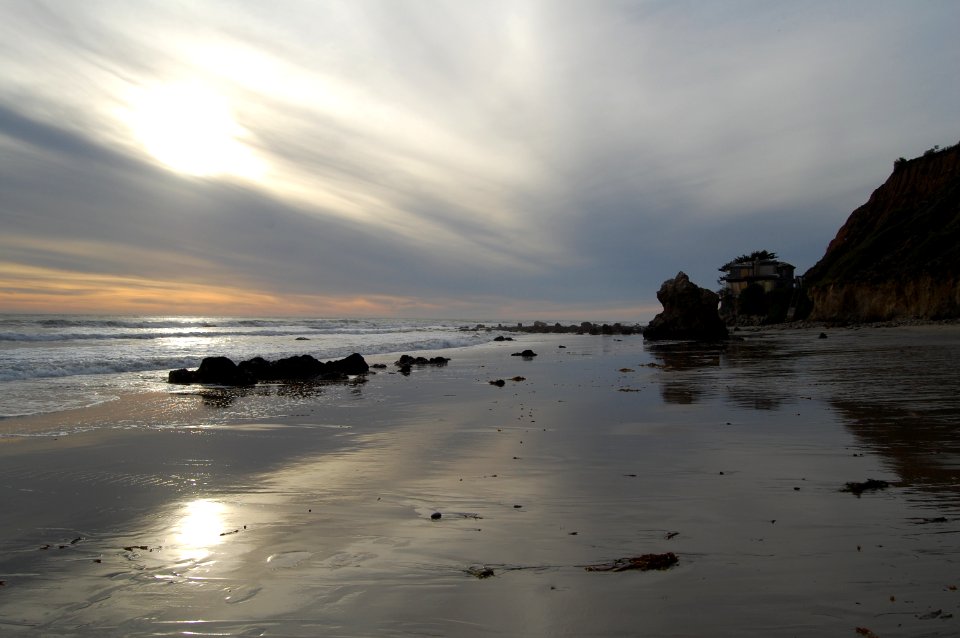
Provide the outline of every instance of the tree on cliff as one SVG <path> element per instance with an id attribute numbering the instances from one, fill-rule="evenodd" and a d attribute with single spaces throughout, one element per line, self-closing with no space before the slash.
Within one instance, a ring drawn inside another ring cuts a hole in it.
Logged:
<path id="1" fill-rule="evenodd" d="M 774 252 L 765 250 L 762 250 L 742 255 L 728 262 L 719 268 L 720 271 L 726 272 L 733 266 L 739 264 L 750 263 L 755 261 L 774 260 L 778 258 L 777 254 Z"/>

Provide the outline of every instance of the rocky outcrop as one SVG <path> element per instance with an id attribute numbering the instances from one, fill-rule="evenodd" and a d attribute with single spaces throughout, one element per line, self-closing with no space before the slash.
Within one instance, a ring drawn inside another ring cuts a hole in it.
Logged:
<path id="1" fill-rule="evenodd" d="M 501 324 L 494 326 L 487 326 L 483 324 L 478 324 L 474 327 L 465 326 L 460 329 L 466 331 L 503 331 L 523 333 L 572 334 L 582 335 L 586 334 L 595 335 L 630 335 L 639 334 L 642 330 L 639 325 L 624 325 L 620 323 L 606 324 L 598 324 L 585 321 L 577 325 L 563 325 L 559 323 L 549 324 L 542 321 L 536 321 L 532 324 L 526 325 L 521 323 L 514 326 L 505 326 Z M 499 337 L 494 340 L 513 340 L 508 337 L 504 338 Z"/>
<path id="2" fill-rule="evenodd" d="M 679 272 L 675 278 L 664 282 L 656 296 L 665 309 L 653 319 L 643 331 L 643 335 L 646 340 L 680 340 L 713 341 L 725 340 L 729 337 L 727 329 L 718 312 L 719 297 L 715 292 L 702 288 L 691 282 L 685 273 Z"/>
<path id="3" fill-rule="evenodd" d="M 956 276 L 934 277 L 928 273 L 907 279 L 893 279 L 878 283 L 867 282 L 833 283 L 819 286 L 810 292 L 815 309 L 810 316 L 811 320 L 838 322 L 889 321 L 893 320 L 916 319 L 930 320 L 960 317 L 960 281 Z"/>
<path id="4" fill-rule="evenodd" d="M 255 384 L 256 380 L 246 372 L 241 369 L 230 358 L 223 356 L 207 357 L 203 359 L 198 369 L 194 371 L 184 369 L 172 370 L 168 375 L 168 382 L 178 384 L 202 383 L 218 385 L 247 386 Z"/>
<path id="5" fill-rule="evenodd" d="M 183 369 L 170 371 L 168 375 L 168 383 L 187 384 L 195 383 L 237 386 L 246 386 L 261 382 L 307 381 L 318 380 L 337 380 L 366 373 L 370 368 L 361 355 L 354 353 L 344 359 L 322 362 L 309 355 L 303 355 L 286 358 L 271 362 L 259 357 L 236 364 L 227 357 L 208 357 L 203 359 L 198 369 L 194 371 Z"/>
<path id="6" fill-rule="evenodd" d="M 823 258 L 804 275 L 805 287 L 814 307 L 809 319 L 820 321 L 852 322 L 909 319 L 940 319 L 960 317 L 960 149 L 959 145 L 941 150 L 932 150 L 913 160 L 898 160 L 891 175 L 884 184 L 875 190 L 867 202 L 853 212 L 830 243 Z"/>

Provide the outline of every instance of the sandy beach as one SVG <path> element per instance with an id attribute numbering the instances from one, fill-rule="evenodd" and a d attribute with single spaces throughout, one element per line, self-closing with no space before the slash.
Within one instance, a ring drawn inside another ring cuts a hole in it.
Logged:
<path id="1" fill-rule="evenodd" d="M 960 327 L 929 326 L 896 328 L 813 330 L 743 331 L 726 347 L 644 343 L 640 336 L 517 335 L 516 341 L 420 354 L 450 356 L 449 366 L 414 368 L 409 376 L 398 374 L 389 355 L 368 356 L 368 362 L 389 364 L 364 382 L 300 388 L 274 386 L 238 392 L 172 387 L 170 393 L 131 396 L 83 410 L 0 421 L 0 634 L 14 636 L 881 636 L 954 636 L 960 607 L 957 534 L 960 530 L 960 399 L 957 395 Z M 585 567 L 645 554 L 668 552 L 680 559 L 669 570 L 600 572 Z M 843 490 L 848 482 L 886 481 L 887 487 L 858 494 Z M 528 347 L 539 355 L 529 361 L 510 355 Z"/>

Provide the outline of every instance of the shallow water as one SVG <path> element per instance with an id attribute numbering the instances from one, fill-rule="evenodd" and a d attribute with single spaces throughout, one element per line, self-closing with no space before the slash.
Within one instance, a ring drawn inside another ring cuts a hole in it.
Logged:
<path id="1" fill-rule="evenodd" d="M 306 353 L 326 361 L 354 353 L 390 353 L 482 343 L 490 339 L 485 332 L 461 330 L 465 322 L 432 320 L 114 316 L 67 315 L 63 316 L 0 314 L 0 356 L 5 364 L 0 369 L 0 418 L 54 412 L 112 401 L 124 394 L 163 391 L 169 369 L 196 368 L 206 356 L 227 356 L 238 362 L 258 355 L 272 360 Z"/>
<path id="2" fill-rule="evenodd" d="M 449 367 L 415 369 L 409 377 L 382 372 L 356 388 L 327 388 L 314 403 L 307 396 L 283 419 L 227 421 L 201 418 L 239 405 L 203 405 L 201 397 L 176 397 L 198 409 L 173 428 L 98 429 L 56 440 L 25 438 L 0 446 L 3 519 L 0 544 L 0 630 L 11 635 L 130 635 L 361 636 L 365 635 L 774 636 L 854 635 L 859 626 L 883 636 L 955 636 L 959 601 L 956 540 L 960 525 L 956 455 L 960 408 L 955 390 L 960 330 L 934 327 L 830 332 L 826 340 L 807 330 L 750 333 L 723 348 L 644 344 L 639 338 L 526 336 L 524 342 L 453 351 Z M 680 556 L 679 566 L 664 572 L 595 573 L 583 566 L 646 553 L 670 551 Z M 847 481 L 887 480 L 891 488 L 858 496 L 840 491 Z M 530 362 L 508 356 L 529 344 L 541 354 Z M 491 568 L 495 576 L 479 580 L 468 572 L 473 565 Z M 499 389 L 487 381 L 522 375 Z M 270 395 L 236 401 L 274 400 Z"/>

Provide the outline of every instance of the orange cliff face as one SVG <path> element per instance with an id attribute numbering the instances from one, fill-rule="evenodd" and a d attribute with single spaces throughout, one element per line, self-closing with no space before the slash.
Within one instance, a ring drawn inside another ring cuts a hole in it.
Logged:
<path id="1" fill-rule="evenodd" d="M 908 319 L 960 318 L 960 144 L 910 160 L 900 160 L 885 183 L 873 192 L 868 202 L 854 211 L 829 245 L 823 258 L 805 274 L 806 288 L 814 306 L 810 319 L 825 321 L 874 321 Z"/>

